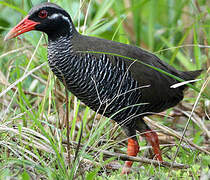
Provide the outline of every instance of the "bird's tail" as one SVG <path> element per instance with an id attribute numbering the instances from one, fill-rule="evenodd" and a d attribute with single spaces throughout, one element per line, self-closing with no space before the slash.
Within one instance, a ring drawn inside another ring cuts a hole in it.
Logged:
<path id="1" fill-rule="evenodd" d="M 182 91 L 183 90 L 187 88 L 188 86 L 186 84 L 190 83 L 194 84 L 193 83 L 197 81 L 192 81 L 189 80 L 193 80 L 200 75 L 203 70 L 197 70 L 195 71 L 190 71 L 180 72 L 180 76 L 179 77 L 184 80 L 187 81 L 189 81 L 191 82 L 188 82 L 184 83 L 186 82 L 180 83 L 178 83 L 178 85 L 179 86 L 175 85 L 171 87 L 179 87 Z"/>
<path id="2" fill-rule="evenodd" d="M 200 75 L 203 70 L 197 70 L 195 71 L 189 71 L 181 72 L 181 78 L 187 81 L 189 80 L 193 80 Z"/>

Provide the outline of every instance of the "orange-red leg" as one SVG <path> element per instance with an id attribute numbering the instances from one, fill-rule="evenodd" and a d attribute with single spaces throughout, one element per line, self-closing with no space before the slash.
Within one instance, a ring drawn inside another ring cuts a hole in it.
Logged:
<path id="1" fill-rule="evenodd" d="M 156 159 L 161 162 L 163 161 L 162 158 L 160 149 L 159 145 L 159 141 L 158 138 L 157 133 L 151 130 L 147 130 L 144 134 L 144 135 L 146 139 L 151 145 L 153 149 L 155 156 Z"/>
<path id="2" fill-rule="evenodd" d="M 127 155 L 132 156 L 137 156 L 137 155 L 139 151 L 139 146 L 137 140 L 131 139 L 132 138 L 128 139 L 128 142 Z M 133 163 L 133 161 L 126 161 L 122 171 L 122 174 L 128 174 L 130 171 L 131 167 Z"/>

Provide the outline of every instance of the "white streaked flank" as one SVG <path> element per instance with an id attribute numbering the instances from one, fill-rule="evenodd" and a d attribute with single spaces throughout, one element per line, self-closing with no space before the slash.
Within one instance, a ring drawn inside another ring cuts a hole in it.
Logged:
<path id="1" fill-rule="evenodd" d="M 181 86 L 186 85 L 186 84 L 196 82 L 202 80 L 200 79 L 196 79 L 194 80 L 190 80 L 178 83 L 174 84 L 171 86 L 169 87 L 172 88 L 177 88 Z"/>

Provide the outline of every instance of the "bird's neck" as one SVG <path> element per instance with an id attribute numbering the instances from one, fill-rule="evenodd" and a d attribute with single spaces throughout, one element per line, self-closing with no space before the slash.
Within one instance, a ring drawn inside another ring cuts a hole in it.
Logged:
<path id="1" fill-rule="evenodd" d="M 52 38 L 48 37 L 48 61 L 51 68 L 55 75 L 59 77 L 65 75 L 65 68 L 67 65 L 72 63 L 70 62 L 74 55 L 73 49 L 72 46 L 73 46 L 72 41 L 72 36 L 68 35 L 64 36 L 59 36 L 61 37 L 54 39 L 50 39 Z"/>
<path id="2" fill-rule="evenodd" d="M 66 37 L 68 39 L 72 38 L 73 36 L 78 34 L 78 33 L 75 27 L 70 23 L 66 24 L 68 23 L 64 24 L 63 25 L 62 27 L 58 26 L 57 29 L 56 29 L 52 31 L 48 31 L 46 32 L 48 36 L 49 41 L 58 41 L 64 37 Z"/>

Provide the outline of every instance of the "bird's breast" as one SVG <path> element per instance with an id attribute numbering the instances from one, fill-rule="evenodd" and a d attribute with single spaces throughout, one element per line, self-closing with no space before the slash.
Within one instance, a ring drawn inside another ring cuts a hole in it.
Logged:
<path id="1" fill-rule="evenodd" d="M 103 54 L 96 56 L 92 54 L 84 53 L 86 54 L 77 53 L 73 52 L 69 44 L 68 50 L 63 48 L 62 50 L 63 46 L 59 46 L 55 47 L 55 43 L 48 47 L 48 58 L 49 64 L 51 68 L 54 73 L 72 93 L 88 106 L 95 111 L 99 112 L 99 113 L 109 117 L 115 114 L 115 117 L 112 117 L 112 119 L 124 119 L 121 116 L 132 114 L 137 111 L 140 107 L 136 104 L 140 103 L 141 92 L 138 87 L 138 83 L 132 78 L 131 74 L 121 59 L 117 57 L 115 59 L 116 63 L 114 65 L 107 55 Z M 121 111 L 119 114 L 116 112 Z M 123 110 L 121 109 L 126 108 Z"/>

